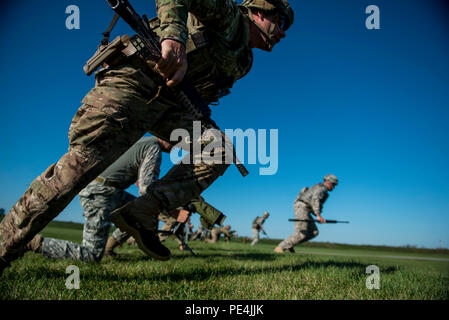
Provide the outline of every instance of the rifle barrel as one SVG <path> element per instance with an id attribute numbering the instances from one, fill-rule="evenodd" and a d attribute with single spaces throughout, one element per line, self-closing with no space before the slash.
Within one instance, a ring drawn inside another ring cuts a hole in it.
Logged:
<path id="1" fill-rule="evenodd" d="M 288 219 L 288 221 L 299 222 L 319 222 L 319 220 L 313 219 Z M 326 221 L 326 223 L 349 223 L 349 221 L 345 221 L 331 220 L 325 219 Z"/>

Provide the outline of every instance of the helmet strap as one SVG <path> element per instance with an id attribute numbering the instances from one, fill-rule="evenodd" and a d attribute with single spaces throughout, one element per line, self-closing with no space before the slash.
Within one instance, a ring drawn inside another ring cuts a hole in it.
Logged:
<path id="1" fill-rule="evenodd" d="M 275 24 L 271 22 L 271 27 L 270 25 L 269 33 L 266 33 L 260 26 L 260 25 L 255 22 L 252 12 L 250 8 L 247 8 L 248 13 L 248 17 L 251 22 L 255 25 L 264 36 L 266 40 L 265 41 L 266 44 L 269 45 L 273 46 L 276 44 L 275 43 L 272 39 L 274 30 L 276 26 Z"/>

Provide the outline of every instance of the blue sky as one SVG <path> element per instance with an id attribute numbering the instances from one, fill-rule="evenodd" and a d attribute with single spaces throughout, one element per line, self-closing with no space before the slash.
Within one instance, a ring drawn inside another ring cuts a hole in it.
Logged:
<path id="1" fill-rule="evenodd" d="M 398 0 L 380 1 L 332 0 L 294 1 L 290 2 L 295 11 L 295 23 L 287 33 L 287 37 L 270 53 L 255 50 L 254 67 L 213 110 L 213 117 L 222 128 L 279 129 L 279 171 L 273 176 L 259 176 L 259 165 L 248 165 L 251 175 L 241 178 L 234 165 L 203 194 L 207 200 L 228 215 L 227 222 L 242 235 L 251 235 L 251 221 L 266 210 L 272 213 L 265 227 L 271 238 L 284 238 L 292 233 L 293 225 L 286 220 L 293 217 L 293 201 L 301 188 L 320 182 L 325 173 L 335 173 L 341 184 L 331 192 L 322 216 L 332 219 L 351 220 L 350 225 L 319 225 L 320 235 L 316 240 L 342 243 L 438 247 L 441 239 L 444 247 L 449 247 L 449 173 L 448 130 L 449 74 L 449 6 L 443 1 Z M 24 192 L 31 181 L 64 154 L 68 148 L 67 134 L 70 123 L 84 96 L 94 84 L 94 79 L 84 75 L 82 67 L 94 52 L 112 16 L 112 12 L 104 1 L 21 1 L 0 4 L 0 27 L 4 41 L 0 55 L 0 94 L 2 101 L 0 112 L 0 150 L 0 206 L 8 210 Z M 76 198 L 56 219 L 83 222 L 81 206 Z M 365 7 L 374 4 L 380 8 L 380 30 L 367 30 Z M 65 8 L 76 4 L 80 9 L 80 30 L 67 30 Z M 134 0 L 133 4 L 139 13 L 154 16 L 154 1 Z M 131 32 L 123 22 L 119 23 L 112 36 Z M 163 175 L 172 165 L 164 156 Z M 136 187 L 129 190 L 136 195 Z"/>

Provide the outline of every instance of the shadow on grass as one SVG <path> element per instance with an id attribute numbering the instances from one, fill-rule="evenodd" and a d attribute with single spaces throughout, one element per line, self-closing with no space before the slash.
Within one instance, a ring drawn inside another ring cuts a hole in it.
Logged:
<path id="1" fill-rule="evenodd" d="M 195 255 L 188 254 L 182 255 L 176 255 L 172 256 L 173 261 L 174 260 L 197 259 L 214 259 L 219 258 L 221 259 L 226 258 L 230 258 L 234 260 L 238 260 L 241 261 L 245 260 L 252 261 L 273 261 L 278 259 L 275 255 L 266 253 L 241 253 L 241 251 L 235 251 L 240 253 L 235 253 L 229 252 L 220 254 L 214 253 L 199 253 L 195 252 Z"/>
<path id="2" fill-rule="evenodd" d="M 232 266 L 227 266 L 212 268 L 181 270 L 167 274 L 152 272 L 151 273 L 143 272 L 139 275 L 125 274 L 121 270 L 117 273 L 111 272 L 105 272 L 105 269 L 98 265 L 102 269 L 99 273 L 94 267 L 82 271 L 82 278 L 87 281 L 92 280 L 103 282 L 118 282 L 125 281 L 129 282 L 156 281 L 169 281 L 173 282 L 188 281 L 202 281 L 213 278 L 243 275 L 252 275 L 263 274 L 289 272 L 295 272 L 303 270 L 332 268 L 351 269 L 355 275 L 360 274 L 361 277 L 365 277 L 365 273 L 366 265 L 356 262 L 345 262 L 329 260 L 324 262 L 308 261 L 294 265 L 272 266 L 254 267 L 248 268 Z M 64 271 L 50 269 L 43 266 L 32 268 L 26 268 L 25 272 L 16 273 L 7 275 L 3 280 L 23 279 L 24 273 L 28 279 L 40 279 L 44 278 L 51 279 L 64 279 L 68 276 Z M 391 274 L 400 270 L 400 267 L 392 267 L 382 268 L 382 274 Z M 147 260 L 149 258 L 141 257 Z M 262 254 L 260 258 L 265 255 Z"/>

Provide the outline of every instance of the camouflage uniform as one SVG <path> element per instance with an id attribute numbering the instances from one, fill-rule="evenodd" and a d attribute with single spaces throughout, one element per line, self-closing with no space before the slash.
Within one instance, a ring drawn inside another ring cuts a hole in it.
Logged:
<path id="1" fill-rule="evenodd" d="M 161 150 L 156 137 L 146 138 L 142 139 L 126 152 L 123 156 L 100 175 L 104 182 L 93 181 L 86 188 L 81 191 L 79 195 L 85 221 L 83 232 L 83 240 L 81 245 L 60 239 L 44 238 L 42 245 L 42 254 L 49 258 L 68 258 L 89 262 L 100 261 L 104 255 L 105 247 L 111 225 L 110 218 L 111 212 L 136 198 L 124 190 L 137 181 L 140 195 L 145 194 L 149 186 L 158 179 L 161 161 Z M 121 243 L 125 242 L 130 236 L 116 229 L 112 236 Z"/>
<path id="2" fill-rule="evenodd" d="M 160 229 L 163 231 L 168 231 L 172 229 L 176 224 L 178 220 L 165 213 L 160 213 L 158 219 L 164 223 L 163 227 Z M 160 233 L 159 236 L 160 241 L 162 242 L 166 240 L 169 236 L 170 235 Z M 182 243 L 176 237 L 176 241 L 180 244 Z M 181 236 L 182 234 L 182 230 L 181 230 L 177 232 L 181 232 Z"/>
<path id="3" fill-rule="evenodd" d="M 263 223 L 264 223 L 266 219 L 263 217 L 256 217 L 252 226 L 253 238 L 252 239 L 251 245 L 253 246 L 257 244 L 259 240 L 259 233 Z"/>
<path id="4" fill-rule="evenodd" d="M 82 189 L 117 159 L 147 132 L 168 141 L 174 129 L 183 128 L 193 137 L 193 122 L 198 119 L 181 106 L 155 70 L 134 56 L 123 59 L 117 64 L 96 72 L 96 85 L 85 97 L 81 106 L 72 120 L 69 132 L 69 150 L 58 162 L 52 165 L 31 183 L 29 187 L 0 224 L 0 270 L 23 254 L 26 244 L 65 208 Z M 156 0 L 160 26 L 157 31 L 162 40 L 173 39 L 185 44 L 189 36 L 189 31 L 198 30 L 199 20 L 205 25 L 210 37 L 210 44 L 187 53 L 189 68 L 187 74 L 209 105 L 228 92 L 233 84 L 250 70 L 252 63 L 252 50 L 250 46 L 249 22 L 239 8 L 232 0 L 193 0 L 186 3 L 176 0 Z M 154 183 L 150 191 L 121 208 L 120 212 L 131 212 L 144 222 L 149 216 L 156 217 L 164 210 L 168 212 L 186 203 L 210 186 L 227 168 L 230 164 L 211 162 L 211 154 L 195 154 L 191 154 L 190 164 L 177 164 L 160 180 Z M 211 124 L 203 124 L 201 150 L 212 136 L 219 139 Z M 216 148 L 212 160 L 224 156 L 224 149 Z M 145 228 L 151 227 L 142 223 Z"/>
<path id="5" fill-rule="evenodd" d="M 230 242 L 228 241 L 232 238 L 233 234 L 236 231 L 230 230 L 228 230 L 224 227 L 214 227 L 211 232 L 211 238 L 205 239 L 205 242 L 210 243 L 216 243 L 219 239 L 222 233 L 223 234 L 224 234 L 226 242 Z"/>
<path id="6" fill-rule="evenodd" d="M 311 214 L 320 215 L 325 201 L 328 197 L 328 188 L 323 183 L 319 183 L 304 192 L 299 193 L 294 203 L 294 210 L 296 219 L 313 219 Z M 318 230 L 315 222 L 295 222 L 294 226 L 295 230 L 291 236 L 282 241 L 278 246 L 284 250 L 293 248 L 297 244 L 310 240 L 318 235 Z"/>
<path id="7" fill-rule="evenodd" d="M 200 224 L 198 228 L 192 235 L 191 239 L 192 241 L 197 239 L 202 240 L 206 239 L 208 236 L 210 232 L 209 230 L 204 227 L 204 226 Z"/>

